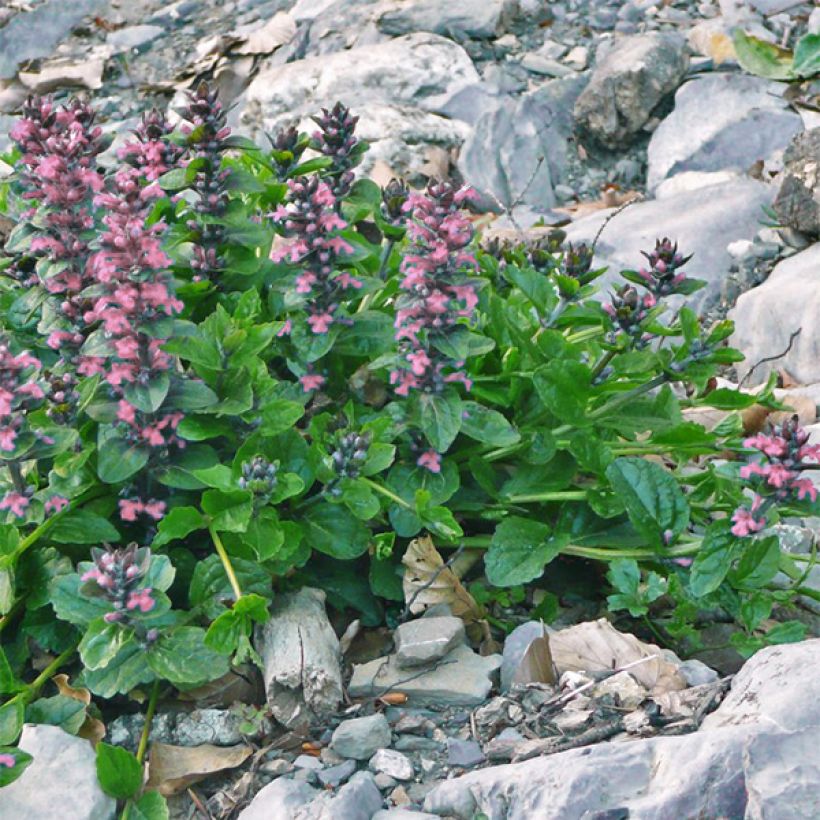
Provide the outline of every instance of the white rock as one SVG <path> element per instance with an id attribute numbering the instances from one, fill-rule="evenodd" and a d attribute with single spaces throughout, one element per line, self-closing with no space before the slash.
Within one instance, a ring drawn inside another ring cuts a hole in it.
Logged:
<path id="1" fill-rule="evenodd" d="M 443 35 L 462 33 L 473 38 L 488 38 L 501 34 L 507 21 L 511 5 L 507 0 L 461 0 L 443 3 L 439 0 L 414 0 L 414 2 L 396 4 L 381 15 L 378 22 L 379 28 L 389 34 L 398 35 L 421 31 L 427 31 Z"/>
<path id="2" fill-rule="evenodd" d="M 785 148 L 794 134 L 803 128 L 800 117 L 790 109 L 782 96 L 784 88 L 782 84 L 743 74 L 714 73 L 700 76 L 685 83 L 676 93 L 674 109 L 654 132 L 647 150 L 647 187 L 651 192 L 665 179 L 685 171 L 745 171 L 758 160 L 766 160 Z"/>
<path id="3" fill-rule="evenodd" d="M 0 820 L 45 820 L 58 817 L 62 820 L 111 820 L 115 817 L 116 801 L 103 792 L 97 780 L 95 751 L 88 741 L 69 734 L 56 726 L 26 724 L 24 728 L 18 746 L 34 757 L 33 761 L 17 780 L 0 790 Z"/>
<path id="4" fill-rule="evenodd" d="M 396 780 L 405 781 L 413 779 L 415 773 L 412 762 L 403 753 L 390 749 L 379 749 L 372 757 L 369 762 L 369 768 L 376 773 L 383 773 Z"/>
<path id="5" fill-rule="evenodd" d="M 409 621 L 398 626 L 394 633 L 397 661 L 402 667 L 413 667 L 427 664 L 442 658 L 457 645 L 465 642 L 464 622 L 459 618 L 451 617 L 427 617 Z"/>
<path id="6" fill-rule="evenodd" d="M 576 46 L 569 51 L 563 59 L 563 62 L 582 72 L 587 67 L 589 60 L 589 52 L 587 48 L 583 46 Z"/>
<path id="7" fill-rule="evenodd" d="M 817 275 L 820 264 L 820 244 L 816 244 L 778 263 L 765 282 L 740 296 L 729 316 L 735 323 L 735 332 L 730 340 L 731 345 L 738 348 L 746 357 L 746 364 L 738 365 L 741 373 L 761 359 L 783 352 L 787 347 L 791 334 L 802 327 L 801 334 L 794 339 L 790 351 L 773 362 L 762 362 L 749 379 L 751 385 L 765 382 L 773 368 L 785 368 L 799 383 L 808 384 L 820 381 L 820 333 L 816 325 L 820 309 L 820 282 Z"/>
<path id="8" fill-rule="evenodd" d="M 240 814 L 238 820 L 292 820 L 297 809 L 310 802 L 319 795 L 319 791 L 313 788 L 306 783 L 280 777 L 269 784 L 257 793 L 250 805 Z"/>
<path id="9" fill-rule="evenodd" d="M 727 245 L 727 251 L 732 258 L 739 259 L 748 253 L 754 246 L 753 241 L 746 239 L 739 240 L 735 240 Z"/>
<path id="10" fill-rule="evenodd" d="M 615 697 L 619 705 L 625 708 L 635 709 L 647 698 L 647 692 L 626 670 L 611 676 L 594 687 L 592 693 L 594 697 L 601 697 L 607 695 Z"/>

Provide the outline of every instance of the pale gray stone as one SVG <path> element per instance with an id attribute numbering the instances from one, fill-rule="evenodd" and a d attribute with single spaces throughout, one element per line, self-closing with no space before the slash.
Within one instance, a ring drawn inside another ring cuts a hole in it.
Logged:
<path id="1" fill-rule="evenodd" d="M 471 740 L 463 740 L 456 738 L 448 738 L 447 745 L 447 761 L 448 765 L 466 768 L 470 768 L 480 764 L 486 760 L 485 756 L 478 742 Z"/>
<path id="2" fill-rule="evenodd" d="M 250 805 L 239 815 L 238 820 L 293 820 L 294 814 L 300 807 L 310 803 L 319 793 L 316 789 L 304 782 L 283 778 L 278 778 L 263 788 L 254 798 Z"/>
<path id="3" fill-rule="evenodd" d="M 334 794 L 325 793 L 310 803 L 297 809 L 290 820 L 371 820 L 374 813 L 383 807 L 383 798 L 376 785 L 372 773 L 359 771 Z"/>
<path id="4" fill-rule="evenodd" d="M 371 820 L 438 820 L 438 815 L 429 814 L 429 813 L 400 808 L 395 808 L 391 809 L 384 809 L 380 810 L 374 814 Z"/>
<path id="5" fill-rule="evenodd" d="M 712 683 L 718 680 L 720 676 L 717 671 L 711 668 L 701 661 L 694 659 L 689 659 L 680 663 L 679 667 L 679 671 L 686 681 L 687 685 L 691 687 Z"/>
<path id="6" fill-rule="evenodd" d="M 465 642 L 465 631 L 463 622 L 460 618 L 450 617 L 422 618 L 406 622 L 398 626 L 394 632 L 394 638 L 397 663 L 403 667 L 416 667 L 439 660 L 458 644 Z"/>
<path id="7" fill-rule="evenodd" d="M 317 771 L 317 778 L 323 786 L 337 787 L 342 783 L 346 781 L 356 772 L 357 768 L 356 761 L 352 760 L 347 760 L 334 766 Z"/>
<path id="8" fill-rule="evenodd" d="M 175 732 L 176 744 L 184 746 L 195 746 L 203 744 L 210 744 L 220 746 L 229 746 L 242 742 L 243 736 L 239 729 L 241 720 L 237 713 L 224 709 L 199 709 L 187 714 L 180 715 L 177 720 Z"/>
<path id="9" fill-rule="evenodd" d="M 352 758 L 358 760 L 367 760 L 379 749 L 390 746 L 391 740 L 391 733 L 389 725 L 383 714 L 379 713 L 369 716 L 345 720 L 334 730 L 331 742 L 331 749 L 346 758 Z"/>
<path id="10" fill-rule="evenodd" d="M 111 820 L 115 817 L 116 801 L 103 792 L 97 780 L 95 752 L 89 741 L 70 735 L 57 726 L 25 724 L 18 746 L 33 757 L 33 761 L 18 779 L 0 790 L 0 820 L 42 820 L 57 816 L 62 820 Z"/>
<path id="11" fill-rule="evenodd" d="M 500 692 L 508 692 L 516 671 L 527 649 L 532 641 L 542 636 L 545 628 L 541 621 L 529 621 L 515 628 L 504 640 L 503 657 L 500 674 Z"/>
<path id="12" fill-rule="evenodd" d="M 744 74 L 715 73 L 699 76 L 685 83 L 676 93 L 674 110 L 663 120 L 652 136 L 647 151 L 648 166 L 647 185 L 653 191 L 663 180 L 683 172 L 747 171 L 758 160 L 765 161 L 786 148 L 794 134 L 802 130 L 802 121 L 782 97 L 785 85 Z"/>
<path id="13" fill-rule="evenodd" d="M 726 249 L 728 244 L 737 239 L 753 237 L 759 228 L 761 208 L 770 204 L 774 191 L 768 184 L 749 179 L 742 179 L 668 197 L 660 201 L 639 202 L 625 209 L 611 220 L 602 233 L 596 246 L 595 267 L 609 265 L 609 270 L 598 282 L 602 289 L 602 299 L 611 286 L 624 282 L 619 275 L 620 269 L 634 269 L 642 263 L 641 250 L 651 250 L 657 238 L 668 236 L 678 242 L 681 252 L 694 255 L 685 268 L 689 276 L 707 281 L 707 286 L 686 299 L 694 309 L 704 311 L 719 301 L 723 283 L 732 261 Z M 591 242 L 610 211 L 603 211 L 577 220 L 566 228 L 568 240 Z M 781 350 L 772 342 L 765 355 L 771 355 L 772 350 Z"/>
<path id="14" fill-rule="evenodd" d="M 820 128 L 815 128 L 807 132 L 798 134 L 785 151 L 783 181 L 773 205 L 781 223 L 795 230 L 814 235 L 820 234 Z"/>
<path id="15" fill-rule="evenodd" d="M 434 668 L 409 680 L 407 671 L 398 666 L 395 656 L 379 658 L 368 663 L 354 666 L 349 692 L 352 697 L 366 697 L 397 687 L 407 695 L 413 705 L 450 705 L 473 706 L 484 702 L 492 687 L 492 679 L 501 664 L 501 655 L 483 657 L 475 653 L 468 646 L 462 645 L 457 647 Z"/>
<path id="16" fill-rule="evenodd" d="M 817 281 L 817 272 L 820 265 L 820 244 L 815 244 L 802 251 L 779 262 L 765 282 L 740 296 L 729 316 L 735 323 L 735 331 L 729 342 L 744 354 L 746 361 L 738 366 L 741 373 L 760 360 L 786 350 L 791 335 L 802 327 L 802 332 L 794 340 L 789 351 L 774 362 L 762 362 L 747 381 L 752 385 L 764 383 L 773 368 L 785 368 L 799 383 L 808 384 L 820 381 L 820 334 L 814 332 L 820 303 L 820 285 Z"/>
<path id="17" fill-rule="evenodd" d="M 458 0 L 458 2 L 441 2 L 441 0 L 416 0 L 395 5 L 383 13 L 378 20 L 378 25 L 381 30 L 391 35 L 400 35 L 421 31 L 425 31 L 447 36 L 456 35 L 466 35 L 473 38 L 490 38 L 500 35 L 505 27 L 513 4 L 506 0 Z"/>
<path id="18" fill-rule="evenodd" d="M 146 25 L 140 25 L 130 26 L 110 32 L 107 36 L 106 43 L 118 51 L 126 51 L 133 48 L 139 48 L 151 42 L 164 33 L 164 28 L 160 26 L 144 24 Z"/>
<path id="19" fill-rule="evenodd" d="M 324 592 L 306 587 L 297 592 L 277 596 L 272 606 L 271 617 L 256 633 L 256 646 L 263 662 L 263 670 L 268 703 L 276 720 L 288 727 L 302 726 L 333 713 L 342 699 L 341 658 L 339 642 L 327 618 Z"/>
<path id="20" fill-rule="evenodd" d="M 324 768 L 324 764 L 319 758 L 305 754 L 301 754 L 294 759 L 293 766 L 297 769 L 305 769 L 315 771 L 320 770 Z"/>
<path id="21" fill-rule="evenodd" d="M 575 116 L 580 126 L 606 146 L 617 147 L 633 137 L 647 122 L 658 103 L 677 88 L 685 75 L 688 65 L 684 39 L 679 34 L 654 32 L 619 38 L 597 64 L 588 85 L 580 95 L 575 105 Z"/>
<path id="22" fill-rule="evenodd" d="M 415 774 L 413 765 L 409 758 L 400 752 L 395 750 L 383 748 L 375 752 L 369 762 L 369 767 L 373 772 L 385 774 L 396 780 L 402 781 L 411 780 Z"/>

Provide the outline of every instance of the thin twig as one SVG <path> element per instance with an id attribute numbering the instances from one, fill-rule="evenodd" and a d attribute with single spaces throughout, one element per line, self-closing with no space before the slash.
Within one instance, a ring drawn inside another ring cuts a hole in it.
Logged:
<path id="1" fill-rule="evenodd" d="M 545 706 L 562 705 L 568 702 L 582 692 L 595 686 L 613 676 L 622 672 L 659 657 L 656 653 L 649 656 L 641 658 L 624 666 L 608 671 L 603 677 L 589 682 L 546 703 Z"/>
<path id="2" fill-rule="evenodd" d="M 411 682 L 427 674 L 435 671 L 442 666 L 456 663 L 456 660 L 442 660 L 434 665 L 430 668 L 424 668 L 417 672 L 407 677 L 394 682 L 385 687 L 379 692 L 372 697 L 380 698 L 404 684 Z M 371 682 L 371 686 L 375 685 L 376 679 L 381 672 L 384 665 L 382 665 L 374 676 Z"/>
<path id="3" fill-rule="evenodd" d="M 761 365 L 767 362 L 775 361 L 784 357 L 791 351 L 794 341 L 800 334 L 803 327 L 799 328 L 791 334 L 788 344 L 784 351 L 779 354 L 763 358 L 756 362 L 744 376 L 739 383 L 738 387 L 742 387 L 744 383 L 748 380 L 757 368 Z"/>
<path id="4" fill-rule="evenodd" d="M 430 588 L 445 569 L 450 569 L 452 565 L 458 558 L 465 548 L 463 544 L 458 547 L 455 553 L 434 572 L 430 579 L 417 589 L 406 603 L 405 607 L 399 617 L 399 622 L 402 623 L 409 617 L 411 608 L 420 594 L 427 589 Z"/>
<path id="5" fill-rule="evenodd" d="M 608 214 L 599 228 L 591 244 L 591 250 L 594 252 L 601 235 L 607 226 L 614 218 L 631 205 L 643 200 L 645 198 L 639 194 L 623 203 L 609 214 Z"/>

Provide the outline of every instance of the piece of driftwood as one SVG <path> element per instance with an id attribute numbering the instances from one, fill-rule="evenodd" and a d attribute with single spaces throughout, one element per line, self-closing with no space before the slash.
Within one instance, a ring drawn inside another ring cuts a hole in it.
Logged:
<path id="1" fill-rule="evenodd" d="M 339 642 L 328 620 L 325 609 L 325 594 L 320 589 L 304 588 L 298 592 L 277 596 L 272 607 L 270 620 L 257 630 L 256 647 L 262 659 L 267 700 L 274 718 L 288 728 L 296 729 L 334 713 L 342 699 L 341 651 Z"/>

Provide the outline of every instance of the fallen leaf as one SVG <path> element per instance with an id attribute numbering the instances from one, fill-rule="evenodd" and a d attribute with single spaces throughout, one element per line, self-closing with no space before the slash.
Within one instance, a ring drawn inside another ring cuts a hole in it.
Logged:
<path id="1" fill-rule="evenodd" d="M 77 733 L 79 737 L 89 740 L 94 746 L 105 737 L 107 732 L 105 724 L 101 720 L 86 712 L 86 717 L 84 722 Z M 91 694 L 88 689 L 71 687 L 67 674 L 57 674 L 52 679 L 61 694 L 80 702 L 87 706 L 91 705 Z"/>
<path id="2" fill-rule="evenodd" d="M 271 18 L 264 26 L 260 27 L 256 22 L 239 30 L 235 33 L 245 41 L 232 50 L 236 53 L 242 55 L 263 55 L 270 54 L 278 48 L 289 43 L 296 34 L 296 23 L 291 15 L 281 10 Z"/>
<path id="3" fill-rule="evenodd" d="M 431 145 L 426 148 L 425 153 L 425 161 L 419 170 L 421 174 L 431 179 L 443 179 L 449 177 L 450 164 L 451 158 L 449 152 L 440 146 Z"/>
<path id="4" fill-rule="evenodd" d="M 780 411 L 775 411 L 770 414 L 769 421 L 773 424 L 781 424 L 786 420 L 790 418 L 796 413 L 798 416 L 799 425 L 804 426 L 813 424 L 817 418 L 817 408 L 814 400 L 808 396 L 794 393 L 788 394 L 779 396 L 780 402 L 785 405 L 788 409 Z"/>
<path id="5" fill-rule="evenodd" d="M 633 190 L 621 191 L 608 186 L 603 192 L 600 199 L 592 201 L 583 201 L 552 209 L 557 213 L 571 214 L 576 219 L 595 212 L 621 206 L 634 201 L 640 201 L 643 197 L 641 193 Z"/>
<path id="6" fill-rule="evenodd" d="M 180 693 L 179 698 L 185 701 L 194 701 L 199 708 L 208 707 L 226 708 L 237 702 L 258 704 L 264 700 L 264 689 L 259 672 L 252 664 L 243 664 L 219 678 L 203 685 Z"/>
<path id="7" fill-rule="evenodd" d="M 82 87 L 92 90 L 102 88 L 102 77 L 105 63 L 101 58 L 77 63 L 46 63 L 39 72 L 19 72 L 18 77 L 21 83 L 29 89 L 38 94 L 46 93 L 66 87 Z"/>
<path id="8" fill-rule="evenodd" d="M 412 614 L 420 614 L 430 607 L 439 604 L 445 604 L 449 606 L 454 616 L 459 617 L 467 623 L 472 623 L 481 619 L 483 614 L 478 604 L 464 587 L 455 572 L 450 567 L 445 567 L 444 562 L 429 536 L 422 536 L 411 541 L 401 561 L 406 568 L 403 581 L 405 602 Z"/>
<path id="9" fill-rule="evenodd" d="M 677 666 L 663 658 L 662 650 L 656 646 L 644 643 L 632 635 L 619 632 L 605 618 L 596 621 L 586 622 L 550 634 L 550 646 L 552 658 L 559 675 L 567 671 L 582 671 L 590 673 L 609 672 L 626 666 L 644 658 L 652 658 L 629 668 L 629 673 L 653 695 L 685 689 L 687 685 Z"/>
<path id="10" fill-rule="evenodd" d="M 91 703 L 91 694 L 89 690 L 84 688 L 75 688 L 70 685 L 68 675 L 64 674 L 57 674 L 52 679 L 61 694 L 68 697 L 88 705 Z"/>
<path id="11" fill-rule="evenodd" d="M 514 674 L 512 684 L 544 683 L 552 685 L 556 683 L 556 676 L 551 651 L 549 636 L 542 624 L 542 635 L 531 642 L 527 648 Z"/>
<path id="12" fill-rule="evenodd" d="M 391 180 L 396 179 L 400 177 L 384 160 L 376 159 L 371 168 L 368 174 L 369 178 L 378 185 L 383 188 L 387 186 Z"/>
<path id="13" fill-rule="evenodd" d="M 156 788 L 163 796 L 170 796 L 215 773 L 240 766 L 253 752 L 251 746 L 239 745 L 228 747 L 221 747 L 205 744 L 193 747 L 177 746 L 155 742 L 151 748 L 149 759 L 149 772 L 147 788 Z"/>

